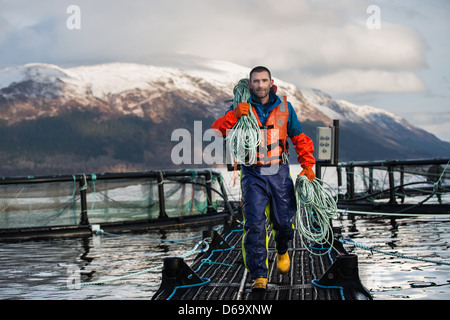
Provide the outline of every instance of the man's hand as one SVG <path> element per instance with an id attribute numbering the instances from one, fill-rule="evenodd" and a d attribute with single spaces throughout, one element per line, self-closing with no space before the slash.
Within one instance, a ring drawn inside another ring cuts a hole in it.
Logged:
<path id="1" fill-rule="evenodd" d="M 315 176 L 315 174 L 311 167 L 307 167 L 305 168 L 304 168 L 298 176 L 305 175 L 308 179 L 308 180 L 312 182 L 314 180 Z"/>
<path id="2" fill-rule="evenodd" d="M 233 110 L 233 114 L 237 119 L 241 118 L 241 116 L 250 114 L 249 113 L 249 104 L 245 102 L 240 102 L 237 107 Z"/>

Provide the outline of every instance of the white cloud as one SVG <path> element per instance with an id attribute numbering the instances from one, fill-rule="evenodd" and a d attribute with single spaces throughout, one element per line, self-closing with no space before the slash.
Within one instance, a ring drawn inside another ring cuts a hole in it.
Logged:
<path id="1" fill-rule="evenodd" d="M 364 21 L 350 21 L 344 26 L 338 29 L 317 28 L 316 33 L 311 32 L 305 44 L 311 49 L 306 62 L 321 65 L 326 69 L 340 69 L 351 68 L 372 69 L 376 68 L 394 70 L 407 70 L 421 68 L 426 65 L 425 57 L 424 53 L 426 48 L 425 44 L 416 31 L 395 24 L 384 22 L 381 30 L 371 30 L 367 28 Z"/>
<path id="2" fill-rule="evenodd" d="M 425 88 L 424 83 L 414 72 L 427 67 L 426 54 L 427 46 L 422 38 L 415 30 L 407 28 L 401 25 L 384 22 L 381 30 L 369 30 L 362 20 L 357 21 L 351 20 L 338 27 L 328 26 L 305 26 L 303 31 L 297 32 L 299 41 L 288 48 L 282 49 L 280 54 L 271 61 L 276 70 L 283 73 L 293 82 L 300 86 L 318 87 L 331 93 L 390 92 L 423 92 Z"/>
<path id="3" fill-rule="evenodd" d="M 66 28 L 67 8 L 72 2 L 68 0 L 23 1 L 0 3 L 0 25 L 3 17 L 9 23 L 10 32 L 0 35 L 3 63 L 23 63 L 39 61 L 62 64 L 86 62 L 129 60 L 151 54 L 180 52 L 239 63 L 248 67 L 261 64 L 266 65 L 289 81 L 301 86 L 315 86 L 332 93 L 391 92 L 423 92 L 424 83 L 414 72 L 427 67 L 426 54 L 427 46 L 418 31 L 401 23 L 383 20 L 384 14 L 389 8 L 387 3 L 382 3 L 381 30 L 369 30 L 365 22 L 369 16 L 365 10 L 374 1 L 342 0 L 331 1 L 285 0 L 274 1 L 270 0 L 200 0 L 94 1 L 78 0 L 77 4 L 81 9 L 81 30 L 70 30 Z"/>
<path id="4" fill-rule="evenodd" d="M 387 92 L 425 92 L 425 87 L 423 83 L 414 73 L 408 72 L 392 72 L 380 70 L 371 70 L 346 69 L 321 76 L 304 74 L 303 82 L 314 88 L 319 88 L 326 92 L 344 94 L 354 93 Z"/>

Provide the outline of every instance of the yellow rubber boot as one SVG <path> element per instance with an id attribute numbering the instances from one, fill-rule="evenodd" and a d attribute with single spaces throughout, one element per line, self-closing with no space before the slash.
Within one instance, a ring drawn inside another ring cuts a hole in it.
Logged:
<path id="1" fill-rule="evenodd" d="M 287 251 L 285 254 L 277 254 L 277 264 L 278 272 L 281 274 L 286 274 L 290 269 L 290 259 Z"/>
<path id="2" fill-rule="evenodd" d="M 266 290 L 267 286 L 268 280 L 267 278 L 258 278 L 256 279 L 255 279 L 252 285 L 252 291 L 259 290 Z"/>

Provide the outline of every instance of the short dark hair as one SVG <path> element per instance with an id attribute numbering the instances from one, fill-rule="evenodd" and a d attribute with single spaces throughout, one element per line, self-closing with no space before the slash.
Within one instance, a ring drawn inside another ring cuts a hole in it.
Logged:
<path id="1" fill-rule="evenodd" d="M 264 71 L 268 72 L 269 76 L 269 79 L 271 79 L 271 73 L 268 68 L 267 68 L 263 66 L 258 66 L 254 68 L 250 71 L 250 79 L 251 81 L 252 74 L 256 72 L 264 72 Z"/>

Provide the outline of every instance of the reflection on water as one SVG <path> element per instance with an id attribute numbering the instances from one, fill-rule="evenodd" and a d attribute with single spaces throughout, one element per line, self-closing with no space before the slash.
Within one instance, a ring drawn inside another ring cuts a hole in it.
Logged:
<path id="1" fill-rule="evenodd" d="M 126 275 L 161 265 L 164 257 L 171 256 L 178 256 L 192 249 L 198 240 L 190 240 L 183 242 L 172 242 L 152 241 L 156 239 L 181 239 L 190 238 L 201 235 L 207 227 L 196 229 L 175 230 L 167 234 L 163 232 L 148 232 L 144 234 L 128 234 L 124 237 L 98 236 L 79 238 L 56 239 L 13 243 L 2 243 L 0 250 L 0 299 L 150 299 L 159 287 L 160 281 L 160 271 L 145 273 L 128 278 L 99 285 L 73 286 L 68 289 L 60 289 L 61 286 L 104 280 Z"/>
<path id="2" fill-rule="evenodd" d="M 378 253 L 372 253 L 367 250 L 346 245 L 347 250 L 358 255 L 360 277 L 364 285 L 369 289 L 375 299 L 450 299 L 450 266 L 414 260 Z M 443 261 L 450 263 L 450 218 L 416 217 L 414 218 L 403 218 L 394 220 L 377 218 L 373 219 L 360 219 L 353 221 L 346 219 L 341 219 L 337 224 L 341 224 L 347 235 L 356 242 L 368 246 L 376 246 L 377 249 L 401 255 L 434 261 Z"/>
<path id="3" fill-rule="evenodd" d="M 160 281 L 160 271 L 148 272 L 128 278 L 99 285 L 91 285 L 83 286 L 79 289 L 59 289 L 58 287 L 73 284 L 104 280 L 126 275 L 161 265 L 164 257 L 181 255 L 192 249 L 197 241 L 175 242 L 152 241 L 148 239 L 183 239 L 200 236 L 207 227 L 200 227 L 181 230 L 161 231 L 154 231 L 137 234 L 129 233 L 127 237 L 95 236 L 83 238 L 68 238 L 0 244 L 0 299 L 150 299 L 159 287 Z M 437 218 L 429 217 L 403 218 L 394 220 L 359 218 L 352 220 L 344 216 L 333 222 L 334 226 L 341 226 L 345 235 L 357 242 L 369 246 L 377 246 L 377 249 L 420 258 L 450 262 L 450 217 Z M 372 254 L 368 251 L 350 246 L 346 246 L 347 250 L 358 255 L 359 271 L 362 282 L 371 292 L 375 299 L 450 299 L 450 266 L 410 260 L 377 253 Z M 238 200 L 239 184 L 233 185 L 234 176 L 223 173 L 229 191 L 230 199 Z M 294 171 L 293 177 L 300 171 Z"/>
<path id="4" fill-rule="evenodd" d="M 160 271 L 150 272 L 100 285 L 87 285 L 80 288 L 62 289 L 57 287 L 69 285 L 109 279 L 141 271 L 161 264 L 164 257 L 171 256 L 178 256 L 192 249 L 197 240 L 193 239 L 185 242 L 173 242 L 151 241 L 149 239 L 182 239 L 200 236 L 206 227 L 171 231 L 167 233 L 154 231 L 138 234 L 128 234 L 124 237 L 100 236 L 32 241 L 13 243 L 2 243 L 0 247 L 0 299 L 150 299 L 159 287 L 160 281 Z M 382 250 L 425 259 L 450 261 L 450 218 L 404 218 L 393 221 L 386 219 L 364 219 L 350 220 L 345 216 L 334 222 L 334 226 L 342 226 L 344 234 L 359 243 Z M 351 246 L 346 246 L 347 250 L 358 255 L 360 277 L 363 283 L 371 292 L 375 299 L 450 299 L 450 266 L 410 260 L 376 253 L 372 255 L 369 251 Z"/>

